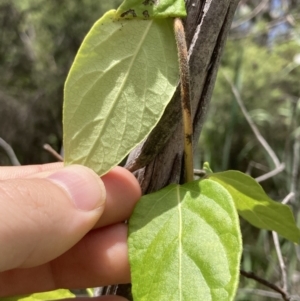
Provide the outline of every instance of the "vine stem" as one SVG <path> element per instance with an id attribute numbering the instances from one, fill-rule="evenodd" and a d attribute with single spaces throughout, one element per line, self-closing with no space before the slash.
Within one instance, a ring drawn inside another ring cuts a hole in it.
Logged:
<path id="1" fill-rule="evenodd" d="M 13 149 L 5 140 L 0 137 L 0 148 L 2 148 L 5 152 L 9 158 L 13 166 L 19 166 L 21 165 Z"/>
<path id="2" fill-rule="evenodd" d="M 284 290 L 280 288 L 274 284 L 264 279 L 259 277 L 252 272 L 247 272 L 243 270 L 240 270 L 240 274 L 247 278 L 252 279 L 273 290 L 280 294 L 285 301 L 291 301 L 291 298 L 288 293 Z"/>
<path id="3" fill-rule="evenodd" d="M 180 76 L 181 94 L 181 99 L 183 120 L 184 136 L 184 153 L 185 175 L 185 182 L 189 182 L 194 180 L 193 161 L 193 145 L 192 143 L 193 129 L 191 112 L 190 95 L 190 79 L 189 74 L 188 53 L 184 29 L 182 21 L 180 18 L 174 18 L 174 27 L 175 37 L 177 46 L 179 61 Z"/>
<path id="4" fill-rule="evenodd" d="M 47 151 L 60 162 L 63 162 L 64 161 L 62 156 L 57 152 L 48 144 L 45 144 L 44 143 L 43 148 Z"/>

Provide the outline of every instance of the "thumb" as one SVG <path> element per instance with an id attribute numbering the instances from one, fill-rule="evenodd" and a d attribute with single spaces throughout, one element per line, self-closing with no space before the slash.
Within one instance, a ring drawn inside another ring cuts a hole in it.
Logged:
<path id="1" fill-rule="evenodd" d="M 59 170 L 35 175 L 31 178 L 13 179 L 0 181 L 0 271 L 16 268 L 33 267 L 47 262 L 57 257 L 69 249 L 81 239 L 95 224 L 103 212 L 106 195 L 104 186 L 100 178 L 91 170 L 83 166 L 73 165 Z"/>

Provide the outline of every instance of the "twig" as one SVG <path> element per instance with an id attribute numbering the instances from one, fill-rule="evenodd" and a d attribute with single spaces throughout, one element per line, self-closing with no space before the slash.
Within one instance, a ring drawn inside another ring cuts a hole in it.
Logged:
<path id="1" fill-rule="evenodd" d="M 239 294 L 255 295 L 266 297 L 274 299 L 277 299 L 282 300 L 282 296 L 279 293 L 267 290 L 250 288 L 242 288 L 238 289 L 238 291 Z M 300 300 L 300 299 L 295 299 L 295 295 L 291 296 L 291 301 L 293 301 Z"/>
<path id="2" fill-rule="evenodd" d="M 279 166 L 267 173 L 260 176 L 254 179 L 256 180 L 256 181 L 260 183 L 261 182 L 266 180 L 278 174 L 284 170 L 285 168 L 285 164 L 283 163 L 282 162 Z"/>
<path id="3" fill-rule="evenodd" d="M 259 277 L 252 272 L 247 272 L 243 270 L 240 270 L 240 274 L 247 278 L 252 279 L 273 290 L 279 293 L 282 297 L 284 301 L 291 301 L 291 298 L 287 292 L 279 287 L 262 278 Z"/>
<path id="4" fill-rule="evenodd" d="M 246 294 L 248 295 L 252 295 L 250 294 L 261 296 L 275 299 L 279 299 L 282 300 L 282 296 L 279 293 L 267 290 L 260 289 L 248 288 L 240 288 L 239 290 L 238 288 L 238 293 Z"/>
<path id="5" fill-rule="evenodd" d="M 300 18 L 300 14 L 289 14 L 280 17 L 271 22 L 270 22 L 264 26 L 262 30 L 257 31 L 256 30 L 254 34 L 253 31 L 249 31 L 249 33 L 241 32 L 243 33 L 234 34 L 229 37 L 230 40 L 237 40 L 250 38 L 253 39 L 257 38 L 266 34 L 273 28 L 285 23 L 288 23 L 290 26 L 295 27 L 295 22 Z"/>
<path id="6" fill-rule="evenodd" d="M 282 277 L 282 284 L 283 286 L 282 288 L 285 292 L 288 288 L 288 284 L 287 280 L 286 267 L 283 258 L 279 242 L 278 234 L 276 232 L 272 231 L 272 234 L 275 247 L 278 259 L 280 266 Z M 281 203 L 283 204 L 287 204 L 294 196 L 294 192 L 290 192 L 284 199 Z"/>
<path id="7" fill-rule="evenodd" d="M 299 187 L 297 187 L 299 182 L 298 178 L 298 174 L 300 162 L 300 135 L 297 136 L 299 137 L 296 137 L 293 147 L 293 161 L 292 168 L 291 187 L 291 192 L 293 192 L 295 196 L 297 195 Z"/>
<path id="8" fill-rule="evenodd" d="M 231 89 L 240 108 L 252 131 L 257 139 L 266 151 L 272 160 L 275 166 L 274 170 L 273 170 L 266 174 L 261 176 L 256 179 L 257 181 L 261 182 L 277 174 L 282 171 L 285 167 L 285 165 L 279 161 L 278 157 L 270 146 L 261 134 L 249 115 L 245 106 L 244 105 L 239 92 L 234 85 L 227 75 L 227 74 L 223 73 L 224 76 L 227 81 L 231 87 Z"/>
<path id="9" fill-rule="evenodd" d="M 194 169 L 194 175 L 201 177 L 204 177 L 206 174 L 205 170 L 201 169 Z"/>
<path id="10" fill-rule="evenodd" d="M 287 204 L 295 195 L 295 193 L 293 192 L 291 192 L 283 199 L 282 204 Z"/>
<path id="11" fill-rule="evenodd" d="M 59 161 L 63 162 L 63 157 L 58 153 L 48 144 L 45 144 L 44 143 L 43 148 L 51 154 Z"/>
<path id="12" fill-rule="evenodd" d="M 226 79 L 229 83 L 231 87 L 233 93 L 246 119 L 248 123 L 255 135 L 258 140 L 267 152 L 273 161 L 275 166 L 275 169 L 261 176 L 256 178 L 256 182 L 261 182 L 274 176 L 284 170 L 285 164 L 280 162 L 278 158 L 275 153 L 260 133 L 258 129 L 250 117 L 242 101 L 239 93 L 227 76 L 225 75 Z M 280 248 L 279 241 L 277 233 L 272 231 L 273 239 L 280 266 L 282 275 L 283 291 L 287 290 L 287 280 L 286 269 Z"/>
<path id="13" fill-rule="evenodd" d="M 184 29 L 182 22 L 180 18 L 174 18 L 174 28 L 175 36 L 177 47 L 179 60 L 180 74 L 181 96 L 182 109 L 183 119 L 184 132 L 184 136 L 185 172 L 185 181 L 189 182 L 194 180 L 193 171 L 193 147 L 192 143 L 193 129 L 191 113 L 190 94 L 190 79 L 189 74 L 188 53 Z"/>
<path id="14" fill-rule="evenodd" d="M 249 21 L 258 15 L 267 5 L 269 1 L 270 0 L 264 0 L 253 9 L 249 15 L 245 16 L 245 17 L 238 20 L 232 24 L 231 29 L 233 29 L 239 26 L 248 21 Z"/>
<path id="15" fill-rule="evenodd" d="M 231 87 L 231 89 L 240 108 L 249 125 L 254 133 L 257 139 L 268 153 L 274 163 L 275 167 L 278 167 L 280 164 L 280 162 L 274 151 L 272 149 L 267 142 L 260 133 L 258 129 L 254 123 L 253 122 L 244 105 L 239 92 L 233 84 L 227 75 L 228 74 L 223 73 L 227 81 Z"/>
<path id="16" fill-rule="evenodd" d="M 263 171 L 268 172 L 269 168 L 268 168 L 264 165 L 263 164 L 252 161 L 250 161 L 247 168 L 246 173 L 247 174 L 251 174 L 252 168 L 254 167 L 258 169 Z"/>
<path id="17" fill-rule="evenodd" d="M 282 254 L 280 247 L 279 240 L 278 236 L 276 232 L 272 231 L 272 235 L 278 259 L 281 271 L 282 279 L 282 288 L 285 292 L 287 289 L 287 280 L 286 267 L 283 259 Z"/>
<path id="18" fill-rule="evenodd" d="M 0 146 L 5 152 L 9 158 L 13 166 L 19 166 L 21 165 L 13 149 L 5 140 L 0 137 Z"/>

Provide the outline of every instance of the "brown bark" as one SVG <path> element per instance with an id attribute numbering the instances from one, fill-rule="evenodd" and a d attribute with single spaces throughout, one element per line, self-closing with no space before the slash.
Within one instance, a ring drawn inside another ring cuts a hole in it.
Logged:
<path id="1" fill-rule="evenodd" d="M 191 102 L 192 106 L 194 134 L 193 139 L 195 146 L 197 144 L 205 118 L 212 93 L 221 56 L 236 7 L 240 0 L 186 0 L 186 4 L 188 15 L 185 21 L 185 28 L 187 40 L 189 47 L 189 62 L 191 83 Z M 160 122 L 145 141 L 133 151 L 129 157 L 127 164 L 128 169 L 135 172 L 142 186 L 143 193 L 149 193 L 158 190 L 171 183 L 179 183 L 182 177 L 183 153 L 183 136 L 181 119 L 180 92 L 178 87 Z"/>
<path id="2" fill-rule="evenodd" d="M 233 18 L 239 0 L 186 0 L 186 4 L 188 15 L 185 21 L 185 28 L 187 40 L 189 47 L 189 61 L 191 84 L 191 100 L 193 120 L 194 135 L 193 137 L 194 145 L 198 145 L 198 141 L 208 108 L 212 93 L 221 56 L 225 43 Z M 144 194 L 150 193 L 158 190 L 171 183 L 180 183 L 183 176 L 183 134 L 181 118 L 180 93 L 178 87 L 160 122 L 145 141 L 136 149 L 130 155 L 126 166 L 132 171 L 134 171 L 141 185 Z M 118 291 L 118 295 L 122 295 L 129 298 L 127 285 L 120 285 Z"/>

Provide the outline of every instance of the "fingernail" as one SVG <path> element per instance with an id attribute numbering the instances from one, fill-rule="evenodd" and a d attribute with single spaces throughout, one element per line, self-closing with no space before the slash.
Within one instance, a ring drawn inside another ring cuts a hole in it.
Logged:
<path id="1" fill-rule="evenodd" d="M 62 188 L 68 193 L 74 204 L 77 209 L 84 211 L 89 211 L 94 210 L 100 207 L 104 204 L 106 197 L 106 193 L 104 185 L 102 181 L 99 176 L 90 169 L 86 167 L 78 165 L 73 165 L 64 168 L 48 176 L 47 178 Z"/>

